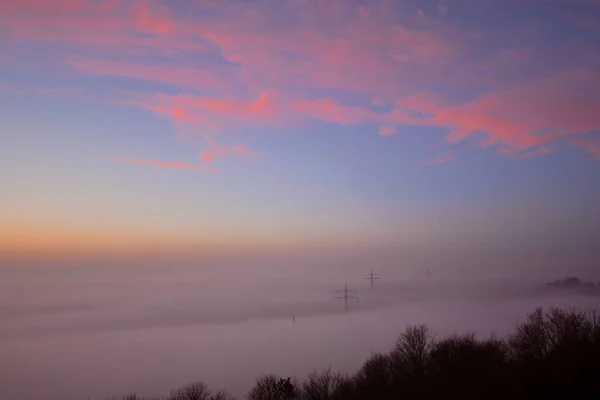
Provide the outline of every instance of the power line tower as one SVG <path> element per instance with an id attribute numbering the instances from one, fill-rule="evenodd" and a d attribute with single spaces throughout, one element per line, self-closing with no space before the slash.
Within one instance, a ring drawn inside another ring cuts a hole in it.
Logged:
<path id="1" fill-rule="evenodd" d="M 353 290 L 349 290 L 347 287 L 347 283 L 345 283 L 345 287 L 344 290 L 340 290 L 336 292 L 339 293 L 344 293 L 334 297 L 336 298 L 334 299 L 344 299 L 345 310 L 348 311 L 349 309 L 349 302 L 352 301 L 359 301 L 359 299 L 356 295 L 356 292 Z"/>
<path id="2" fill-rule="evenodd" d="M 378 280 L 379 279 L 378 274 L 373 273 L 373 272 L 372 268 L 369 274 L 368 272 L 366 279 L 370 280 L 371 287 L 371 291 L 373 289 L 374 285 L 374 280 Z"/>

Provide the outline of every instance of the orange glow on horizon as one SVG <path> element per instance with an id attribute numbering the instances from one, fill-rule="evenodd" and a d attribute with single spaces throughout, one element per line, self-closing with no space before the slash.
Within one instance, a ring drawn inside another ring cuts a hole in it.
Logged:
<path id="1" fill-rule="evenodd" d="M 275 253 L 283 251 L 330 249 L 341 248 L 360 239 L 344 235 L 334 238 L 323 236 L 276 235 L 237 233 L 194 235 L 183 232 L 179 234 L 128 230 L 88 229 L 58 228 L 50 226 L 27 227 L 23 225 L 11 225 L 0 230 L 0 259 L 24 256 L 35 258 L 48 256 L 63 257 L 78 255 L 139 255 L 161 253 L 184 255 L 189 254 L 223 253 L 228 254 L 255 252 Z"/>

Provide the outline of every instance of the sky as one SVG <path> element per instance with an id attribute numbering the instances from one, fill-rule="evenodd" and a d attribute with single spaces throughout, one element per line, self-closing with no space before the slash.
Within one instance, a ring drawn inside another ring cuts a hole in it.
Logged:
<path id="1" fill-rule="evenodd" d="M 171 0 L 3 0 L 0 7 L 0 259 L 21 255 L 105 254 L 162 251 L 172 252 L 342 248 L 362 245 L 450 241 L 549 241 L 565 244 L 598 241 L 600 230 L 600 1 L 595 0 L 397 0 Z"/>

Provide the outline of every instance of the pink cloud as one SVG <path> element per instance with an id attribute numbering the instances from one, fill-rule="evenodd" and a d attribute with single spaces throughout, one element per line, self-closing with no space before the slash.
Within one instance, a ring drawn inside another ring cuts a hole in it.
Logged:
<path id="1" fill-rule="evenodd" d="M 422 166 L 426 166 L 436 164 L 446 163 L 454 160 L 454 156 L 450 154 L 442 154 L 434 158 L 423 163 Z"/>
<path id="2" fill-rule="evenodd" d="M 498 146 L 503 154 L 521 158 L 551 153 L 551 149 L 543 145 L 562 138 L 600 129 L 600 78 L 595 71 L 573 69 L 553 76 L 514 85 L 499 91 L 486 93 L 467 103 L 458 105 L 446 104 L 440 96 L 434 93 L 417 92 L 399 98 L 396 102 L 396 108 L 386 113 L 374 113 L 365 108 L 343 106 L 330 99 L 297 102 L 292 106 L 296 112 L 342 125 L 365 123 L 375 123 L 387 127 L 389 123 L 437 126 L 450 130 L 446 137 L 449 142 L 455 143 L 473 136 L 478 138 L 482 147 Z"/>
<path id="3" fill-rule="evenodd" d="M 227 98 L 217 98 L 184 93 L 169 95 L 160 93 L 146 94 L 128 91 L 121 91 L 119 98 L 112 100 L 113 104 L 131 106 L 147 109 L 156 115 L 171 120 L 174 126 L 179 132 L 180 137 L 184 138 L 199 137 L 207 141 L 218 132 L 221 137 L 233 135 L 239 129 L 247 129 L 249 124 L 260 125 L 265 127 L 281 125 L 285 118 L 285 109 L 277 98 L 275 93 L 271 91 L 261 93 L 253 99 Z"/>
<path id="4" fill-rule="evenodd" d="M 67 43 L 77 46 L 88 51 L 92 47 L 100 48 L 107 53 L 125 56 L 154 54 L 165 55 L 173 55 L 183 53 L 203 53 L 207 51 L 204 45 L 189 39 L 175 37 L 161 38 L 139 36 L 135 34 L 121 33 L 117 27 L 111 29 L 110 27 L 115 21 L 108 19 L 95 28 L 93 24 L 98 21 L 88 18 L 92 23 L 91 27 L 83 28 L 72 27 L 67 29 L 70 24 L 85 25 L 85 17 L 75 23 L 69 21 L 62 26 L 62 31 L 57 32 L 43 27 L 44 22 L 34 18 L 31 25 L 42 24 L 35 29 L 26 30 L 23 26 L 11 28 L 12 36 L 21 39 Z"/>
<path id="5" fill-rule="evenodd" d="M 457 142 L 473 135 L 486 135 L 482 142 L 483 147 L 496 144 L 515 150 L 522 150 L 541 145 L 560 138 L 599 129 L 600 125 L 600 115 L 597 111 L 600 107 L 600 81 L 596 73 L 582 70 L 572 70 L 553 77 L 514 86 L 498 92 L 488 93 L 465 105 L 445 107 L 437 110 L 427 122 L 449 128 L 450 132 L 446 138 L 451 142 Z"/>
<path id="6" fill-rule="evenodd" d="M 28 84 L 0 83 L 0 89 L 3 91 L 12 95 L 33 94 L 44 96 L 48 96 L 57 97 L 74 101 L 82 101 L 83 97 L 79 89 L 59 86 L 48 86 Z"/>
<path id="7" fill-rule="evenodd" d="M 105 53 L 110 51 L 127 55 L 145 53 L 156 53 L 177 54 L 183 52 L 206 52 L 206 46 L 193 38 L 175 34 L 178 23 L 170 17 L 168 8 L 156 1 L 151 0 L 143 3 L 121 0 L 98 1 L 86 0 L 59 1 L 26 0 L 18 1 L 1 2 L 0 17 L 10 36 L 21 39 L 60 42 L 79 46 L 87 50 L 92 46 L 102 46 Z"/>
<path id="8" fill-rule="evenodd" d="M 273 92 L 262 92 L 254 101 L 232 100 L 228 100 L 208 98 L 198 98 L 198 107 L 210 113 L 234 118 L 239 117 L 243 118 L 246 117 L 273 118 L 277 116 L 278 112 L 278 108 L 275 100 L 275 96 Z"/>
<path id="9" fill-rule="evenodd" d="M 276 121 L 281 114 L 281 109 L 275 100 L 275 94 L 271 92 L 262 92 L 253 100 L 214 98 L 189 94 L 178 94 L 174 95 L 158 94 L 144 95 L 132 93 L 126 101 L 133 105 L 137 105 L 155 112 L 165 117 L 184 122 L 197 122 L 201 124 L 212 120 L 212 126 L 234 126 L 246 120 L 260 121 L 267 123 Z"/>
<path id="10" fill-rule="evenodd" d="M 132 11 L 138 27 L 139 31 L 152 34 L 163 35 L 173 33 L 176 25 L 169 15 L 169 9 L 163 5 L 147 3 L 141 3 L 134 6 Z"/>
<path id="11" fill-rule="evenodd" d="M 378 131 L 378 134 L 381 136 L 389 136 L 393 135 L 397 133 L 397 129 L 395 127 L 387 126 L 381 126 Z"/>
<path id="12" fill-rule="evenodd" d="M 36 12 L 23 14 L 28 24 L 6 21 L 13 35 L 38 40 L 59 40 L 87 45 L 100 45 L 129 48 L 141 47 L 149 51 L 161 48 L 174 51 L 181 49 L 204 53 L 208 49 L 203 43 L 212 42 L 226 59 L 238 64 L 235 75 L 219 73 L 225 66 L 210 70 L 170 66 L 138 65 L 130 62 L 86 59 L 70 59 L 69 64 L 88 73 L 142 79 L 189 88 L 221 90 L 231 92 L 229 82 L 239 80 L 260 94 L 258 101 L 270 102 L 268 86 L 331 88 L 368 92 L 374 90 L 392 92 L 399 89 L 398 64 L 419 63 L 426 59 L 448 56 L 450 47 L 447 35 L 399 26 L 390 18 L 391 6 L 356 6 L 350 2 L 338 1 L 329 5 L 312 2 L 301 6 L 300 22 L 285 28 L 264 29 L 269 10 L 230 5 L 195 4 L 198 10 L 218 11 L 210 22 L 197 23 L 173 18 L 169 9 L 157 2 L 133 3 L 116 0 L 109 5 L 92 1 L 64 1 L 53 11 L 51 2 L 39 0 L 27 3 L 36 4 Z M 269 104 L 255 104 L 249 109 L 243 104 L 226 103 L 218 99 L 205 99 L 205 108 L 217 113 L 256 114 L 274 108 Z M 330 18 L 335 35 L 324 35 L 318 27 L 308 28 L 314 13 Z M 139 36 L 135 33 L 149 33 L 158 37 Z M 99 6 L 103 12 L 99 15 L 93 14 Z M 15 2 L 13 8 L 26 9 Z"/>
<path id="13" fill-rule="evenodd" d="M 374 89 L 390 92 L 399 89 L 398 67 L 410 63 L 419 64 L 448 57 L 452 52 L 448 36 L 440 33 L 398 26 L 389 15 L 396 10 L 390 5 L 356 7 L 352 2 L 340 1 L 329 4 L 311 2 L 300 5 L 292 1 L 286 2 L 286 8 L 296 8 L 298 19 L 295 23 L 280 25 L 269 24 L 270 13 L 280 11 L 279 7 L 267 8 L 222 3 L 198 2 L 193 7 L 198 16 L 207 11 L 213 16 L 210 20 L 192 21 L 176 17 L 164 3 L 153 1 L 139 3 L 123 1 L 99 2 L 90 0 L 53 2 L 37 0 L 21 2 L 11 1 L 6 13 L 19 14 L 20 18 L 7 18 L 6 24 L 11 35 L 34 40 L 52 40 L 79 44 L 83 46 L 96 45 L 131 51 L 136 48 L 154 52 L 207 52 L 215 46 L 224 58 L 237 64 L 237 77 L 249 86 L 260 86 L 263 92 L 266 86 L 330 88 L 367 92 Z M 132 77 L 126 65 L 92 64 L 79 61 L 79 67 L 86 68 L 88 72 Z M 143 79 L 154 79 L 164 83 L 171 79 L 177 84 L 188 84 L 190 80 L 180 78 L 181 74 L 142 70 Z M 327 27 L 313 25 L 314 14 L 330 19 Z M 232 77 L 219 76 L 221 83 L 227 82 Z M 330 34 L 324 34 L 325 28 L 331 30 Z M 183 71 L 187 77 L 191 71 Z"/>
<path id="14" fill-rule="evenodd" d="M 485 60 L 480 64 L 478 66 L 479 69 L 491 71 L 494 73 L 512 68 L 519 68 L 523 66 L 524 62 L 532 62 L 535 57 L 534 53 L 523 47 L 518 48 L 502 49 L 495 52 L 493 56 Z"/>
<path id="15" fill-rule="evenodd" d="M 375 112 L 363 107 L 357 106 L 348 106 L 341 104 L 330 98 L 324 98 L 315 100 L 303 100 L 292 103 L 290 109 L 295 112 L 297 116 L 306 116 L 341 125 L 370 124 L 376 124 L 380 125 L 379 134 L 393 134 L 392 130 L 397 129 L 392 125 L 401 124 L 422 124 L 422 120 L 414 115 L 415 107 L 420 107 L 422 103 L 405 107 L 405 109 L 398 107 L 386 112 Z"/>
<path id="16" fill-rule="evenodd" d="M 401 97 L 396 100 L 396 105 L 398 108 L 412 111 L 417 111 L 423 113 L 431 113 L 441 108 L 444 103 L 442 96 L 436 93 L 418 91 Z"/>
<path id="17" fill-rule="evenodd" d="M 230 131 L 246 126 L 250 123 L 261 123 L 267 125 L 278 122 L 281 117 L 279 105 L 275 103 L 275 94 L 271 92 L 263 92 L 253 100 L 211 98 L 189 94 L 168 95 L 162 94 L 150 94 L 146 95 L 130 92 L 122 92 L 123 98 L 116 100 L 116 104 L 129 105 L 147 109 L 159 116 L 171 120 L 174 126 L 179 132 L 179 136 L 183 138 L 202 138 L 202 145 L 198 156 L 203 164 L 210 164 L 217 158 L 227 156 L 241 156 L 246 157 L 255 156 L 259 154 L 241 142 L 234 145 L 225 145 L 218 142 L 216 133 L 221 137 Z"/>
<path id="18" fill-rule="evenodd" d="M 204 141 L 204 150 L 200 152 L 200 158 L 203 163 L 208 164 L 212 163 L 217 158 L 229 155 L 247 157 L 257 156 L 258 154 L 247 146 L 240 144 L 232 146 L 226 146 L 219 144 L 212 138 L 209 138 Z"/>
<path id="19" fill-rule="evenodd" d="M 200 158 L 203 163 L 208 164 L 212 163 L 213 159 L 214 156 L 209 153 L 205 152 L 201 152 L 200 154 Z"/>
<path id="20" fill-rule="evenodd" d="M 580 68 L 553 75 L 524 79 L 501 89 L 473 88 L 462 81 L 456 85 L 457 70 L 479 73 L 483 70 L 495 73 L 528 63 L 541 63 L 530 50 L 519 43 L 495 51 L 483 60 L 467 52 L 476 35 L 440 22 L 449 10 L 440 2 L 437 16 L 431 12 L 427 22 L 423 12 L 417 14 L 422 23 L 398 24 L 399 2 L 369 2 L 359 6 L 351 1 L 287 1 L 270 4 L 235 2 L 193 2 L 184 17 L 162 1 L 131 2 L 124 0 L 9 0 L 0 3 L 0 19 L 10 37 L 23 40 L 54 41 L 76 46 L 78 51 L 102 48 L 97 58 L 67 57 L 66 64 L 84 73 L 135 79 L 178 87 L 185 91 L 177 94 L 120 92 L 113 104 L 140 107 L 171 121 L 182 137 L 202 137 L 199 159 L 206 165 L 225 155 L 251 156 L 256 152 L 226 136 L 234 131 L 267 126 L 284 126 L 308 117 L 340 125 L 369 124 L 382 136 L 392 135 L 404 124 L 437 127 L 445 131 L 447 141 L 453 143 L 468 139 L 475 140 L 482 147 L 496 146 L 502 154 L 514 157 L 528 157 L 549 153 L 551 141 L 595 130 L 600 127 L 600 80 L 598 74 Z M 136 55 L 174 55 L 157 63 L 133 61 Z M 349 94 L 379 107 L 349 105 L 344 95 Z M 283 10 L 292 15 L 286 23 L 271 23 Z M 194 66 L 181 55 L 191 55 L 203 60 L 201 66 Z M 447 95 L 459 88 L 462 96 L 459 101 Z M 432 90 L 438 84 L 445 96 Z M 310 89 L 318 89 L 319 99 Z M 414 9 L 407 15 L 414 20 Z M 217 65 L 204 59 L 219 60 Z"/>
<path id="21" fill-rule="evenodd" d="M 115 76 L 130 78 L 141 79 L 187 88 L 199 88 L 220 91 L 225 90 L 230 86 L 225 82 L 224 75 L 226 68 L 218 71 L 203 69 L 155 65 L 149 65 L 137 63 L 87 59 L 70 59 L 67 63 L 71 66 L 91 74 Z"/>
<path id="22" fill-rule="evenodd" d="M 380 97 L 375 97 L 371 99 L 371 104 L 375 106 L 385 106 L 389 104 L 389 101 Z"/>
<path id="23" fill-rule="evenodd" d="M 409 29 L 403 26 L 395 26 L 392 31 L 392 58 L 402 62 L 417 62 L 421 64 L 430 60 L 435 60 L 438 62 L 446 59 L 452 56 L 453 49 L 448 39 L 439 34 L 434 33 L 421 30 Z"/>
<path id="24" fill-rule="evenodd" d="M 570 144 L 579 147 L 591 155 L 590 160 L 600 161 L 600 138 L 595 138 L 588 137 L 584 138 L 577 138 L 570 141 Z"/>
<path id="25" fill-rule="evenodd" d="M 105 158 L 122 163 L 129 163 L 149 165 L 160 167 L 181 169 L 190 170 L 210 172 L 216 172 L 217 170 L 211 167 L 207 167 L 198 165 L 175 162 L 162 161 L 143 159 L 126 158 L 117 156 L 108 155 L 103 157 Z"/>
<path id="26" fill-rule="evenodd" d="M 503 154 L 510 156 L 514 158 L 531 158 L 543 155 L 547 155 L 553 152 L 553 148 L 546 146 L 542 146 L 532 150 L 528 149 L 524 151 L 521 150 L 517 150 L 509 148 L 501 148 L 500 151 Z"/>
<path id="27" fill-rule="evenodd" d="M 100 0 L 96 1 L 84 0 L 5 0 L 0 5 L 0 11 L 13 13 L 26 11 L 45 12 L 81 12 L 110 13 L 116 11 L 120 5 L 124 3 L 124 0 Z"/>
<path id="28" fill-rule="evenodd" d="M 248 147 L 244 145 L 237 145 L 232 148 L 232 152 L 236 154 L 247 156 L 255 156 L 258 154 L 257 153 Z"/>
<path id="29" fill-rule="evenodd" d="M 205 139 L 204 144 L 204 150 L 200 154 L 200 158 L 202 162 L 208 164 L 212 162 L 215 158 L 223 156 L 227 154 L 231 151 L 230 147 L 221 145 L 222 144 L 217 143 L 214 139 L 209 137 L 210 138 Z"/>
<path id="30" fill-rule="evenodd" d="M 377 115 L 361 107 L 353 106 L 344 106 L 331 99 L 327 98 L 323 99 L 307 101 L 305 100 L 295 102 L 291 107 L 297 113 L 330 122 L 337 123 L 343 125 L 348 125 L 375 121 L 378 119 Z"/>
<path id="31" fill-rule="evenodd" d="M 390 93 L 402 87 L 398 73 L 399 67 L 435 62 L 452 56 L 453 43 L 450 35 L 437 32 L 413 29 L 397 25 L 391 17 L 395 9 L 391 4 L 368 7 L 356 7 L 352 2 L 336 1 L 335 5 L 316 2 L 303 3 L 298 9 L 298 21 L 283 28 L 279 25 L 272 25 L 275 29 L 263 29 L 268 24 L 269 12 L 265 9 L 244 15 L 244 21 L 237 24 L 218 22 L 196 28 L 195 32 L 216 45 L 226 59 L 239 64 L 240 76 L 249 85 L 269 85 L 314 88 L 331 88 L 363 92 L 376 90 Z M 314 15 L 329 21 L 326 26 L 314 25 Z"/>
<path id="32" fill-rule="evenodd" d="M 380 126 L 380 134 L 391 134 L 398 124 L 429 125 L 448 129 L 447 140 L 453 144 L 472 136 L 477 137 L 482 147 L 499 146 L 503 153 L 517 157 L 519 152 L 540 146 L 561 138 L 598 129 L 600 125 L 600 115 L 596 112 L 600 107 L 600 85 L 595 73 L 583 70 L 573 70 L 555 76 L 517 85 L 495 92 L 486 93 L 465 104 L 454 105 L 445 103 L 440 95 L 434 93 L 418 92 L 398 98 L 393 109 L 387 112 L 374 112 L 364 107 L 343 105 L 330 98 L 293 101 L 287 108 L 284 102 L 276 102 L 272 92 L 263 92 L 253 100 L 219 99 L 190 95 L 155 95 L 143 100 L 145 108 L 177 121 L 184 121 L 203 126 L 234 126 L 243 121 L 264 123 L 283 122 L 286 118 L 285 113 L 291 113 L 298 117 L 310 117 L 341 125 L 364 124 L 376 124 Z M 547 154 L 549 150 L 537 150 L 526 154 Z"/>

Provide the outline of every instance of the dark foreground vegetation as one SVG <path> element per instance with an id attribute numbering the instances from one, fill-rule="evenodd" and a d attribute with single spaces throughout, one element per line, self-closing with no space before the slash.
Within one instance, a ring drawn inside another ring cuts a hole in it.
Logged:
<path id="1" fill-rule="evenodd" d="M 508 337 L 503 339 L 493 338 L 481 340 L 470 334 L 436 339 L 426 326 L 409 326 L 388 354 L 373 354 L 356 374 L 348 376 L 334 373 L 329 370 L 311 373 L 303 381 L 272 375 L 261 377 L 246 396 L 247 400 L 311 400 L 442 399 L 534 399 L 541 398 L 600 399 L 600 314 L 552 309 L 545 311 L 537 309 Z M 167 397 L 147 398 L 143 400 L 227 400 L 234 399 L 225 392 L 211 392 L 205 384 L 198 382 L 174 391 Z M 142 400 L 140 396 L 131 395 L 121 398 L 125 400 Z"/>

